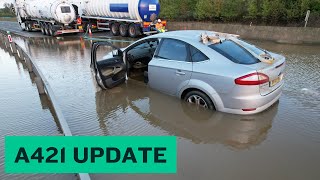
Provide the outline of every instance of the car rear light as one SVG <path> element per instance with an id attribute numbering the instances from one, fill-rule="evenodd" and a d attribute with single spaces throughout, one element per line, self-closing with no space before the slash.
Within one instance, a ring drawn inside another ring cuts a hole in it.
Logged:
<path id="1" fill-rule="evenodd" d="M 269 77 L 266 75 L 262 73 L 254 73 L 250 74 L 240 77 L 236 79 L 235 78 L 235 83 L 238 85 L 259 85 L 269 82 Z"/>
<path id="2" fill-rule="evenodd" d="M 246 112 L 252 111 L 255 111 L 257 109 L 255 108 L 252 108 L 248 109 L 241 109 Z"/>

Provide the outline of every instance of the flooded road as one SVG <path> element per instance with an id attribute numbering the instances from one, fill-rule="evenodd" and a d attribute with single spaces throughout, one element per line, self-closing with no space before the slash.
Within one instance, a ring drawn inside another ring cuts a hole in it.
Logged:
<path id="1" fill-rule="evenodd" d="M 55 117 L 53 117 L 50 111 L 51 104 L 46 96 L 39 96 L 34 79 L 34 74 L 30 75 L 26 69 L 26 65 L 21 63 L 21 62 L 4 50 L 0 47 L 0 121 L 0 167 L 0 180 L 19 179 L 23 178 L 28 179 L 75 179 L 74 175 L 10 175 L 4 173 L 4 140 L 5 136 L 38 136 L 42 135 L 47 136 L 54 136 L 61 135 L 61 131 L 55 123 Z"/>
<path id="2" fill-rule="evenodd" d="M 278 180 L 287 179 L 293 180 L 310 179 L 320 179 L 320 88 L 320 46 L 287 45 L 256 41 L 254 43 L 268 50 L 283 54 L 287 57 L 287 66 L 286 83 L 283 94 L 279 102 L 263 113 L 251 116 L 240 116 L 208 111 L 198 111 L 178 99 L 151 90 L 142 83 L 133 80 L 109 91 L 101 91 L 97 89 L 90 72 L 90 41 L 85 41 L 78 38 L 53 39 L 49 38 L 27 39 L 20 38 L 17 43 L 25 48 L 35 60 L 50 84 L 62 108 L 64 114 L 74 135 L 128 135 L 132 136 L 147 135 L 173 135 L 178 137 L 178 173 L 174 175 L 107 175 L 91 174 L 92 179 L 98 180 L 103 179 L 145 180 L 154 179 L 183 180 L 204 179 L 243 180 L 254 179 L 265 180 L 274 179 Z M 9 108 L 7 111 L 16 115 L 11 117 L 12 121 L 26 116 L 17 114 L 15 108 Z M 1 76 L 0 89 L 8 90 L 6 83 L 12 82 Z M 0 62 L 2 67 L 6 69 L 10 66 L 10 56 Z M 125 47 L 129 43 L 114 43 L 120 47 Z M 12 95 L 7 97 L 8 101 L 19 97 Z M 15 122 L 16 127 L 25 128 L 25 126 Z M 24 108 L 22 112 L 30 112 L 35 111 Z M 8 105 L 1 103 L 0 108 L 4 109 Z M 50 135 L 50 131 L 43 131 L 44 135 Z M 49 124 L 56 128 L 52 120 Z M 1 137 L 6 134 L 1 132 Z"/>

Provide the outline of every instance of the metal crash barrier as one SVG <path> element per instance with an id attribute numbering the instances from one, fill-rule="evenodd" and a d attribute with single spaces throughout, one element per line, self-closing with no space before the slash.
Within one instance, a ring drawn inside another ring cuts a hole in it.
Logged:
<path id="1" fill-rule="evenodd" d="M 55 114 L 57 118 L 58 122 L 57 122 L 61 129 L 65 137 L 66 136 L 72 136 L 72 134 L 68 124 L 57 101 L 52 89 L 51 88 L 48 82 L 45 77 L 42 73 L 39 68 L 36 64 L 24 50 L 18 45 L 14 42 L 10 34 L 10 32 L 5 33 L 1 31 L 0 32 L 0 46 L 6 50 L 11 55 L 13 55 L 26 64 L 29 73 L 34 73 L 35 75 L 35 83 L 37 87 L 38 91 L 40 95 L 47 95 L 47 96 L 50 101 L 52 105 L 53 111 Z M 91 179 L 88 173 L 79 173 L 77 177 L 81 180 L 89 180 Z"/>

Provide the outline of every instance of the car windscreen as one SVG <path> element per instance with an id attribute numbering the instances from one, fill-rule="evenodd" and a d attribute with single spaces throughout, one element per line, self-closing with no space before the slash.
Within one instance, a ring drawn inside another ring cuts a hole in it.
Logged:
<path id="1" fill-rule="evenodd" d="M 213 44 L 208 46 L 235 63 L 248 65 L 253 64 L 259 63 L 260 61 L 250 53 L 247 50 L 236 43 L 230 40 L 225 40 L 218 44 Z"/>
<path id="2" fill-rule="evenodd" d="M 267 52 L 266 50 L 262 50 L 261 48 L 255 46 L 240 39 L 235 40 L 244 47 L 248 49 L 253 52 L 253 53 L 257 55 L 266 54 Z"/>
<path id="3" fill-rule="evenodd" d="M 62 6 L 61 8 L 61 12 L 64 13 L 71 13 L 71 8 L 68 6 Z"/>

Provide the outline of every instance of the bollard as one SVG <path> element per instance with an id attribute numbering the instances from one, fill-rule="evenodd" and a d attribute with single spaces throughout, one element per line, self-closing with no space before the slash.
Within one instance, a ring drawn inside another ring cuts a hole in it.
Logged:
<path id="1" fill-rule="evenodd" d="M 40 77 L 36 77 L 35 80 L 36 85 L 39 93 L 41 95 L 45 94 L 45 91 L 43 82 Z"/>

